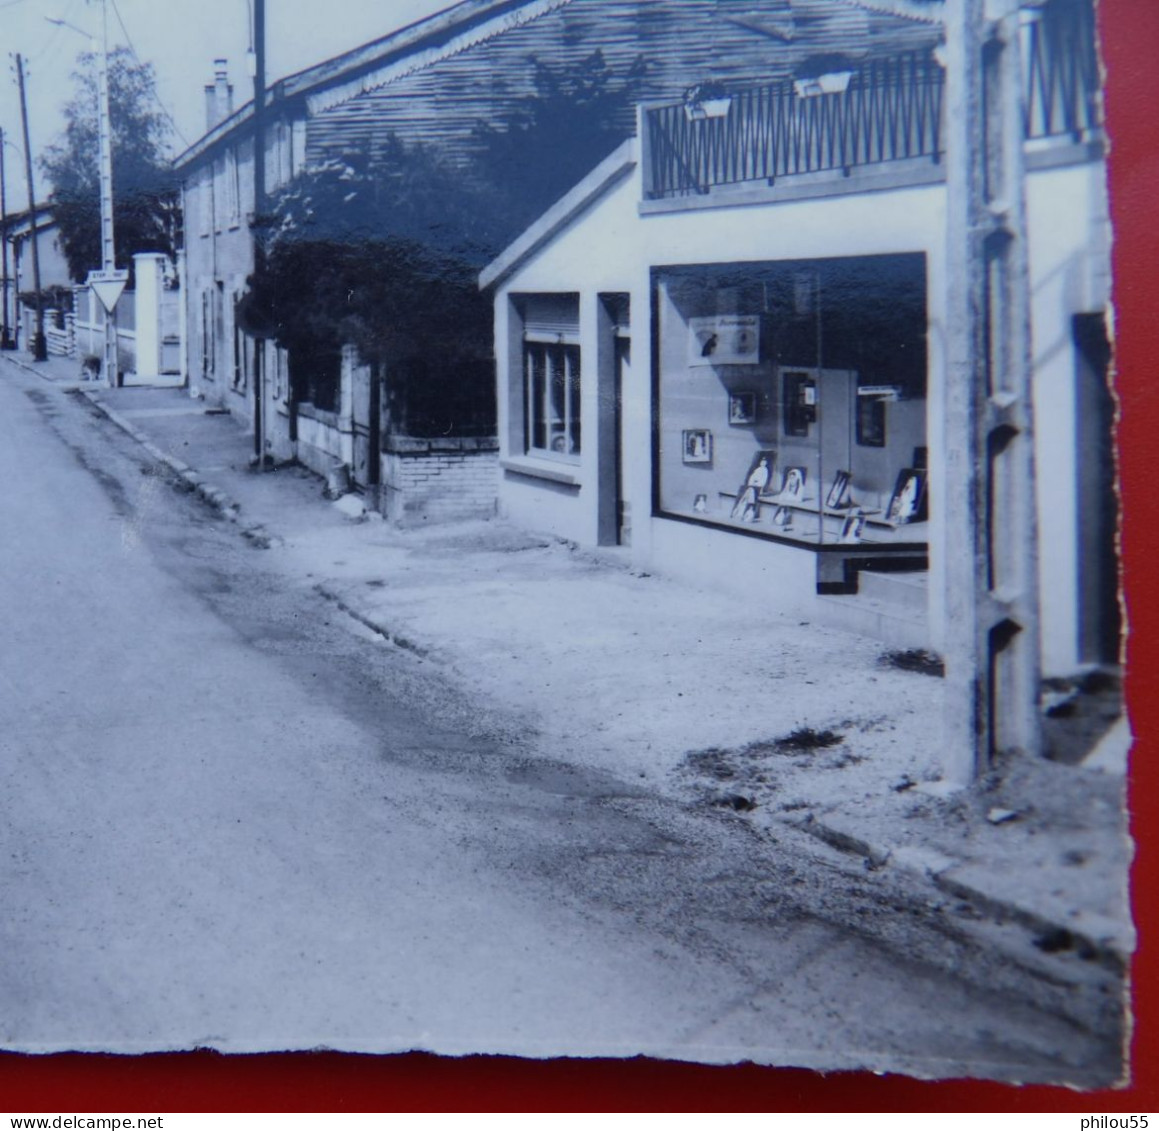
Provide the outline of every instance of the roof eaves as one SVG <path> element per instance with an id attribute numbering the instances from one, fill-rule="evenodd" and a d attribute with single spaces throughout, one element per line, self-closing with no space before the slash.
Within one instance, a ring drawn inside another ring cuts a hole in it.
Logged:
<path id="1" fill-rule="evenodd" d="M 637 162 L 635 137 L 626 140 L 565 195 L 535 221 L 489 264 L 480 272 L 479 289 L 484 290 L 506 279 L 526 260 L 550 241 L 580 213 L 634 168 Z"/>
<path id="2" fill-rule="evenodd" d="M 457 4 L 370 42 L 286 77 L 281 83 L 287 96 L 309 94 L 334 82 L 346 81 L 355 73 L 364 73 L 399 55 L 452 36 L 464 26 L 469 26 L 498 12 L 524 6 L 529 0 L 461 0 Z"/>
<path id="3" fill-rule="evenodd" d="M 945 24 L 945 0 L 841 0 L 847 5 L 883 14 L 891 15 L 935 25 Z"/>
<path id="4" fill-rule="evenodd" d="M 309 93 L 308 102 L 311 114 L 321 113 L 422 70 L 514 29 L 521 27 L 568 4 L 572 0 L 508 0 L 508 3 L 493 4 L 489 11 L 480 10 L 476 19 L 449 28 L 439 37 L 431 36 L 406 51 L 396 51 L 356 69 L 341 81 L 318 86 Z"/>
<path id="5" fill-rule="evenodd" d="M 300 99 L 335 85 L 344 85 L 373 70 L 423 48 L 437 48 L 440 43 L 452 38 L 457 30 L 470 27 L 497 13 L 515 11 L 526 6 L 530 0 L 462 0 L 458 4 L 351 50 L 283 78 L 269 88 L 267 105 L 292 99 Z M 253 99 L 216 125 L 174 159 L 173 168 L 177 171 L 187 167 L 253 120 Z"/>

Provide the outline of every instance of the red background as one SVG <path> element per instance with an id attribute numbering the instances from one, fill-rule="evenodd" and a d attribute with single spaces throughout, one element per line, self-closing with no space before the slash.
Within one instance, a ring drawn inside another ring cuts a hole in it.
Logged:
<path id="1" fill-rule="evenodd" d="M 1150 830 L 1159 812 L 1159 776 L 1154 759 L 1159 742 L 1159 626 L 1159 544 L 1159 382 L 1159 315 L 1159 84 L 1159 2 L 1155 0 L 1100 0 L 1100 19 L 1106 68 L 1114 247 L 1117 385 L 1122 414 L 1119 437 L 1124 518 L 1123 549 L 1129 622 L 1127 697 L 1137 738 L 1131 769 L 1132 824 L 1138 847 L 1133 874 L 1135 913 L 1141 941 L 1134 969 L 1135 1032 L 1131 1057 L 1134 1080 L 1127 1090 L 1079 1095 L 1064 1088 L 1011 1086 L 960 1081 L 934 1084 L 858 1073 L 830 1074 L 743 1066 L 718 1068 L 649 1061 L 530 1061 L 481 1057 L 456 1060 L 416 1055 L 385 1057 L 315 1054 L 226 1057 L 208 1053 L 137 1057 L 0 1055 L 0 1109 L 11 1111 L 480 1111 L 1055 1111 L 1115 1113 L 1159 1110 L 1156 943 L 1159 935 L 1154 894 L 1159 846 Z"/>

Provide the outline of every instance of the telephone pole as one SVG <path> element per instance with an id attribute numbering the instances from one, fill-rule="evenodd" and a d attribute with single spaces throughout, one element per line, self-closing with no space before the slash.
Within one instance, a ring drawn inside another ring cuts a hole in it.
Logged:
<path id="1" fill-rule="evenodd" d="M 5 151 L 6 140 L 4 130 L 0 127 L 0 350 L 9 350 L 14 348 L 8 321 L 9 284 L 8 237 L 6 196 Z"/>
<path id="2" fill-rule="evenodd" d="M 254 187 L 254 277 L 259 278 L 265 267 L 265 252 L 263 223 L 266 205 L 264 113 L 266 77 L 265 40 L 265 0 L 254 0 L 253 55 Z M 259 470 L 265 468 L 265 340 L 257 337 L 254 350 L 254 443 L 256 463 Z"/>
<path id="3" fill-rule="evenodd" d="M 36 205 L 34 191 L 24 68 L 22 55 L 18 52 L 15 57 L 19 90 L 24 147 L 25 167 L 29 210 L 30 235 L 32 252 L 33 280 L 36 299 L 36 326 L 32 352 L 34 361 L 47 361 L 47 347 L 44 329 L 44 314 L 40 272 L 38 240 L 36 225 Z"/>

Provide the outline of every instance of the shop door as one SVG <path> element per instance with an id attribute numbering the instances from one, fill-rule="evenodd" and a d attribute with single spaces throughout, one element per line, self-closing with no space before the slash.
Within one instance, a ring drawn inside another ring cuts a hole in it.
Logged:
<path id="1" fill-rule="evenodd" d="M 624 434 L 623 392 L 631 363 L 631 342 L 629 337 L 617 335 L 614 350 L 614 465 L 615 469 L 614 480 L 616 527 L 616 545 L 631 545 L 631 519 L 626 497 L 624 478 Z"/>
<path id="2" fill-rule="evenodd" d="M 1083 662 L 1114 664 L 1118 662 L 1121 630 L 1115 541 L 1118 519 L 1113 442 L 1114 403 L 1108 383 L 1110 348 L 1103 314 L 1084 314 L 1074 317 L 1073 327 L 1076 350 L 1076 456 L 1078 508 L 1079 650 Z"/>

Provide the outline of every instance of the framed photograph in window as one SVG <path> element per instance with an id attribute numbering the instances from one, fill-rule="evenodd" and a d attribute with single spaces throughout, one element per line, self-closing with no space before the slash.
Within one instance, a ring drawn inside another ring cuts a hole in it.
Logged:
<path id="1" fill-rule="evenodd" d="M 866 520 L 864 515 L 859 512 L 855 512 L 850 514 L 844 519 L 839 539 L 840 543 L 849 544 L 859 543 L 862 539 Z"/>
<path id="2" fill-rule="evenodd" d="M 923 520 L 925 516 L 925 499 L 926 471 L 908 467 L 899 472 L 894 491 L 886 512 L 886 520 L 895 526 Z"/>
<path id="3" fill-rule="evenodd" d="M 850 472 L 840 469 L 836 474 L 831 487 L 826 497 L 825 504 L 826 509 L 843 509 L 849 507 L 850 503 L 849 498 Z"/>
<path id="4" fill-rule="evenodd" d="M 711 431 L 707 429 L 687 429 L 682 431 L 682 456 L 684 464 L 710 464 L 712 460 L 713 437 Z"/>
<path id="5" fill-rule="evenodd" d="M 729 423 L 735 425 L 741 425 L 754 423 L 756 419 L 756 392 L 745 391 L 731 394 L 729 398 Z"/>
<path id="6" fill-rule="evenodd" d="M 780 494 L 784 499 L 799 500 L 803 499 L 807 475 L 807 468 L 800 466 L 785 467 Z"/>
<path id="7" fill-rule="evenodd" d="M 759 522 L 761 496 L 765 494 L 773 480 L 776 458 L 775 450 L 759 450 L 754 456 L 744 482 L 739 486 L 730 518 L 747 522 Z"/>

